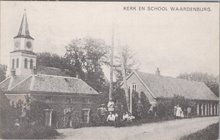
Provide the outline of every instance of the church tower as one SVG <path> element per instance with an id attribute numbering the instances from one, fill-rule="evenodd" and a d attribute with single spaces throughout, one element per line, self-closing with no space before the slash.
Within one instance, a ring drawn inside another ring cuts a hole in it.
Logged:
<path id="1" fill-rule="evenodd" d="M 26 12 L 24 12 L 22 20 L 20 26 L 17 36 L 14 37 L 14 48 L 12 52 L 10 54 L 10 63 L 11 75 L 29 75 L 33 74 L 33 70 L 36 69 L 36 55 L 33 51 L 33 43 L 34 39 L 35 38 L 31 37 L 28 26 L 27 17 Z"/>

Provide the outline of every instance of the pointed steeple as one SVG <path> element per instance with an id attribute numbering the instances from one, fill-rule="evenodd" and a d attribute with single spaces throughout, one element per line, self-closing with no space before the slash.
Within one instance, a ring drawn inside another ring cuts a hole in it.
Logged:
<path id="1" fill-rule="evenodd" d="M 22 20 L 20 26 L 17 36 L 13 37 L 16 38 L 28 38 L 33 40 L 35 39 L 31 37 L 30 34 L 28 26 L 27 17 L 26 13 L 26 9 L 25 8 Z"/>

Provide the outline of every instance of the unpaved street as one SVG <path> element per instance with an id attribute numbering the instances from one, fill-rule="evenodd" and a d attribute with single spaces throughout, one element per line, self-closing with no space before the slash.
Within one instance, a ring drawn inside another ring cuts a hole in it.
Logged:
<path id="1" fill-rule="evenodd" d="M 140 126 L 125 127 L 121 128 L 107 127 L 92 127 L 76 129 L 62 129 L 58 130 L 59 132 L 63 134 L 63 136 L 60 136 L 56 138 L 60 139 L 83 140 L 136 140 L 134 139 L 143 140 L 177 140 L 181 137 L 197 131 L 202 129 L 214 123 L 218 122 L 218 117 L 205 117 L 203 118 L 198 118 L 188 119 L 176 120 L 161 122 L 144 124 Z"/>

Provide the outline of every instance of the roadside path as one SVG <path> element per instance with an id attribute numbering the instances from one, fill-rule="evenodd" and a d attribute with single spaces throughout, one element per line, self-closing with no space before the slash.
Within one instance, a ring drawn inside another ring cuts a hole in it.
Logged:
<path id="1" fill-rule="evenodd" d="M 56 137 L 59 139 L 84 140 L 177 140 L 181 137 L 195 132 L 204 128 L 214 123 L 217 123 L 219 118 L 217 117 L 202 117 L 204 118 L 183 119 L 179 120 L 175 120 L 160 122 L 152 123 L 148 123 L 138 126 L 124 127 L 120 128 L 110 127 L 91 127 L 76 129 L 69 128 L 67 129 L 60 129 L 57 131 L 63 134 L 63 136 Z"/>

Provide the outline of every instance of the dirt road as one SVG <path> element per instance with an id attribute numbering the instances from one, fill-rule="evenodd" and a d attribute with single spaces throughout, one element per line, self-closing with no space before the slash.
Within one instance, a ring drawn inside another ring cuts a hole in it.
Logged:
<path id="1" fill-rule="evenodd" d="M 150 123 L 144 124 L 140 126 L 125 127 L 121 128 L 107 127 L 92 127 L 77 129 L 59 129 L 58 131 L 64 135 L 61 137 L 56 137 L 59 139 L 83 140 L 137 140 L 177 140 L 181 137 L 188 134 L 193 133 L 206 127 L 214 123 L 218 122 L 218 117 L 204 117 L 202 118 L 184 119 L 180 120 L 164 121 L 165 122 Z"/>

